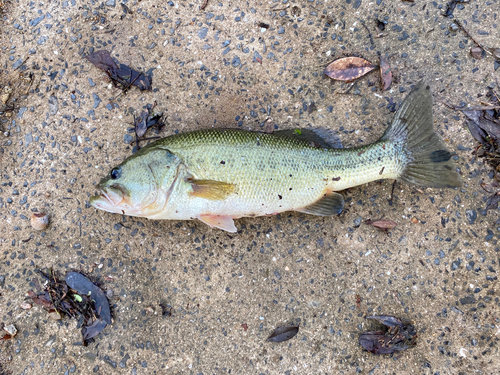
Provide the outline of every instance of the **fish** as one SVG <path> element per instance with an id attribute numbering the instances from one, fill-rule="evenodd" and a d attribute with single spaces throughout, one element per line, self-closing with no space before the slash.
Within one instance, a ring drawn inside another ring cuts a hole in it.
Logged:
<path id="1" fill-rule="evenodd" d="M 95 208 L 110 212 L 156 220 L 199 220 L 211 226 L 230 232 L 238 232 L 233 219 L 277 214 L 288 210 L 319 216 L 338 216 L 344 209 L 344 198 L 338 191 L 382 179 L 394 179 L 418 186 L 437 188 L 454 188 L 462 185 L 450 153 L 433 129 L 432 96 L 430 87 L 424 80 L 415 85 L 398 109 L 391 124 L 377 141 L 371 144 L 352 148 L 340 148 L 327 133 L 309 129 L 288 129 L 271 133 L 253 132 L 240 129 L 206 129 L 177 134 L 160 139 L 144 147 L 115 167 L 98 184 L 98 194 L 90 198 L 90 204 Z"/>

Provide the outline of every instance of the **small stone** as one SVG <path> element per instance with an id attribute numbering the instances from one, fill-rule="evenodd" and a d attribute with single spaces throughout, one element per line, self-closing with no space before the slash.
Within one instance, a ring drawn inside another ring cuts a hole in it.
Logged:
<path id="1" fill-rule="evenodd" d="M 466 217 L 470 225 L 474 224 L 477 218 L 477 212 L 473 209 L 467 209 L 465 212 Z"/>
<path id="2" fill-rule="evenodd" d="M 57 97 L 53 96 L 50 96 L 48 101 L 49 103 L 49 112 L 51 115 L 55 115 L 58 112 L 59 106 Z"/>
<path id="3" fill-rule="evenodd" d="M 93 107 L 94 109 L 98 107 L 98 106 L 101 102 L 101 100 L 99 96 L 97 94 L 93 93 L 92 96 L 93 94 L 93 101 L 94 99 Z"/>
<path id="4" fill-rule="evenodd" d="M 414 216 L 411 220 L 411 222 L 414 224 L 416 224 L 420 221 L 416 218 Z"/>
<path id="5" fill-rule="evenodd" d="M 48 216 L 42 213 L 34 213 L 31 217 L 31 225 L 34 229 L 39 230 L 44 230 L 48 227 L 49 221 L 49 220 Z"/>
<path id="6" fill-rule="evenodd" d="M 17 69 L 18 68 L 23 64 L 24 60 L 21 58 L 20 58 L 14 62 L 12 66 L 13 69 Z"/>
<path id="7" fill-rule="evenodd" d="M 198 37 L 201 39 L 205 39 L 207 35 L 208 31 L 208 28 L 206 27 L 202 27 L 202 28 L 198 30 Z"/>
<path id="8" fill-rule="evenodd" d="M 12 337 L 16 336 L 17 332 L 17 331 L 16 327 L 12 324 L 5 326 L 2 328 Z"/>
<path id="9" fill-rule="evenodd" d="M 107 0 L 105 3 L 107 6 L 114 7 L 116 6 L 116 0 Z"/>
<path id="10" fill-rule="evenodd" d="M 24 310 L 28 310 L 32 308 L 32 305 L 30 303 L 24 302 L 20 304 L 20 308 Z"/>
<path id="11" fill-rule="evenodd" d="M 55 311 L 51 313 L 49 313 L 49 318 L 53 320 L 60 320 L 61 318 L 61 314 L 60 316 L 59 312 Z"/>

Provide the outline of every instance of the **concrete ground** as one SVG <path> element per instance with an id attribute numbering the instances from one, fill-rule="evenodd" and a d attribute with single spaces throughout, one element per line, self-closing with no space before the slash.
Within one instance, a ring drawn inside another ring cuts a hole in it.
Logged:
<path id="1" fill-rule="evenodd" d="M 468 54 L 473 42 L 443 14 L 447 1 L 331 0 L 208 1 L 205 10 L 200 10 L 203 1 L 127 1 L 128 14 L 117 1 L 1 1 L 0 84 L 14 89 L 9 103 L 15 110 L 1 113 L 0 158 L 0 311 L 1 321 L 18 327 L 16 338 L 0 342 L 0 374 L 224 374 L 491 374 L 499 372 L 499 210 L 485 210 L 488 194 L 479 184 L 495 179 L 490 167 L 472 154 L 476 146 L 465 125 L 464 116 L 443 104 L 479 106 L 485 99 L 488 84 L 500 93 L 498 63 L 489 55 L 477 61 Z M 159 136 L 208 127 L 261 128 L 267 119 L 279 128 L 323 126 L 339 132 L 346 147 L 374 142 L 389 124 L 394 111 L 414 83 L 424 77 L 433 83 L 435 127 L 453 153 L 464 184 L 456 190 L 421 189 L 398 182 L 391 202 L 392 181 L 375 182 L 342 192 L 348 203 L 340 217 L 316 217 L 298 213 L 237 220 L 238 234 L 229 234 L 197 222 L 150 221 L 96 211 L 88 202 L 97 182 L 116 164 L 132 153 L 131 121 L 149 103 L 166 112 L 168 124 Z M 62 273 L 74 268 L 98 278 L 109 295 L 115 321 L 85 348 L 75 320 L 52 321 L 41 307 L 21 308 L 38 267 L 50 267 Z M 376 314 L 394 315 L 414 322 L 418 331 L 417 346 L 394 356 L 374 356 L 357 345 L 360 333 L 378 327 L 364 318 Z M 327 63 L 338 57 L 356 55 L 378 64 L 377 51 L 386 56 L 395 76 L 391 90 L 382 92 L 378 70 L 355 82 L 354 87 L 323 77 L 322 72 Z M 475 0 L 458 4 L 453 14 L 476 40 L 487 47 L 499 47 L 499 0 Z M 87 53 L 105 48 L 124 64 L 153 74 L 153 92 L 131 89 L 125 94 L 112 86 L 107 76 L 83 58 Z M 265 340 L 278 325 L 300 324 L 299 334 L 287 343 L 270 343 Z M 50 215 L 50 226 L 42 232 L 31 229 L 29 218 L 37 210 Z M 384 217 L 399 224 L 387 234 L 363 222 Z M 376 19 L 387 22 L 382 38 L 375 32 Z M 163 315 L 161 304 L 172 313 Z M 372 45 L 363 21 L 373 37 Z"/>

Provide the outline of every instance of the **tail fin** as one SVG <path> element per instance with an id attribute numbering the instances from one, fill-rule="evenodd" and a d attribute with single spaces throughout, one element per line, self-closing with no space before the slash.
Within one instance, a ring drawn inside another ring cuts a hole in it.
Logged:
<path id="1" fill-rule="evenodd" d="M 386 131 L 381 139 L 388 140 L 401 144 L 407 163 L 399 178 L 406 182 L 427 187 L 433 187 L 437 188 L 462 186 L 459 177 L 451 158 L 451 154 L 434 131 L 432 111 L 432 97 L 429 85 L 422 80 L 413 89 L 403 102 L 396 113 L 392 124 Z"/>

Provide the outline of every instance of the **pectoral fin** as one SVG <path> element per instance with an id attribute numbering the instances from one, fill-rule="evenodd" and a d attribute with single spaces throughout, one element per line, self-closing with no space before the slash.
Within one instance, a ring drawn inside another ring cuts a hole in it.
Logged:
<path id="1" fill-rule="evenodd" d="M 209 180 L 189 180 L 188 182 L 192 184 L 192 189 L 191 195 L 194 196 L 211 200 L 222 200 L 226 198 L 235 191 L 235 186 L 236 185 L 219 181 Z"/>
<path id="2" fill-rule="evenodd" d="M 335 192 L 328 192 L 322 197 L 311 205 L 304 207 L 300 209 L 296 209 L 296 211 L 319 216 L 326 216 L 339 215 L 343 211 L 344 203 L 344 199 L 342 195 Z"/>
<path id="3" fill-rule="evenodd" d="M 234 224 L 233 218 L 230 216 L 226 216 L 203 214 L 198 216 L 198 219 L 211 227 L 216 227 L 223 230 L 234 233 L 238 231 Z"/>

